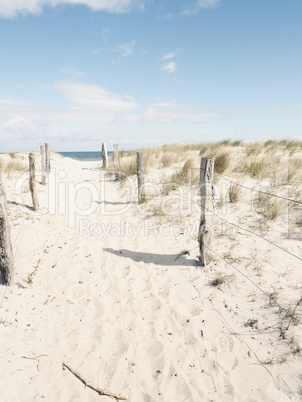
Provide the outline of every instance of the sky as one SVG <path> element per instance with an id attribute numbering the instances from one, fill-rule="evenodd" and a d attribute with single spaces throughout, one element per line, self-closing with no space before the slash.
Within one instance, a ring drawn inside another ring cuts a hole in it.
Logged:
<path id="1" fill-rule="evenodd" d="M 38 151 L 41 144 L 48 142 L 53 151 L 98 151 L 104 141 L 110 151 L 115 142 L 124 150 L 160 145 L 165 143 L 214 142 L 226 139 L 253 140 L 291 138 L 302 138 L 302 0 L 22 0 L 0 0 L 0 152 L 19 151 Z"/>

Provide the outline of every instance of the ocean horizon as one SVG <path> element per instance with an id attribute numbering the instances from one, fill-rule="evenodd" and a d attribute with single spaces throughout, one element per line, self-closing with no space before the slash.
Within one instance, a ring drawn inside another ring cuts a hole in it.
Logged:
<path id="1" fill-rule="evenodd" d="M 101 151 L 77 151 L 75 152 L 57 152 L 60 154 L 65 157 L 68 157 L 76 160 L 83 161 L 95 161 L 102 160 L 102 156 Z M 108 155 L 112 154 L 113 152 L 111 151 L 107 151 Z"/>

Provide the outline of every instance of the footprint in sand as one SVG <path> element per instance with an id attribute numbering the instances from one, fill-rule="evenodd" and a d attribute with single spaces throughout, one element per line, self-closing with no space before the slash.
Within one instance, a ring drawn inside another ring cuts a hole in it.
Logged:
<path id="1" fill-rule="evenodd" d="M 217 348 L 218 362 L 221 367 L 226 371 L 230 371 L 234 369 L 238 364 L 238 361 L 236 357 L 233 352 L 234 342 L 231 336 L 225 335 L 218 337 L 217 344 Z"/>
<path id="2" fill-rule="evenodd" d="M 170 294 L 170 286 L 168 285 L 162 285 L 158 293 L 159 295 L 160 296 L 166 300 L 168 300 L 168 298 Z"/>
<path id="3" fill-rule="evenodd" d="M 129 345 L 130 339 L 128 343 L 127 340 L 127 336 L 121 330 L 117 330 L 115 334 L 114 340 L 112 343 L 110 348 L 112 355 L 119 357 L 123 355 L 127 352 L 129 348 Z"/>

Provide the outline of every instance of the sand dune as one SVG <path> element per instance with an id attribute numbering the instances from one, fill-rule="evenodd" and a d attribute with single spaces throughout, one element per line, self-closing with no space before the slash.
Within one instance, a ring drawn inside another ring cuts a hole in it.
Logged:
<path id="1" fill-rule="evenodd" d="M 39 214 L 14 203 L 14 178 L 5 182 L 9 206 L 16 266 L 15 285 L 10 288 L 0 287 L 0 360 L 0 398 L 3 402 L 44 400 L 53 401 L 96 401 L 109 399 L 84 386 L 76 377 L 61 367 L 64 361 L 95 386 L 123 395 L 131 402 L 172 401 L 276 401 L 299 400 L 301 360 L 291 354 L 284 364 L 262 364 L 269 358 L 287 355 L 288 348 L 275 332 L 263 331 L 264 327 L 277 321 L 276 314 L 262 295 L 244 278 L 236 276 L 217 288 L 208 285 L 218 271 L 228 274 L 225 265 L 215 261 L 207 268 L 198 267 L 198 243 L 185 235 L 155 235 L 150 227 L 153 217 L 146 218 L 136 212 L 136 203 L 133 198 L 133 208 L 123 211 L 129 200 L 116 182 L 102 172 L 97 162 L 79 162 L 53 155 L 50 180 L 56 180 L 56 207 L 49 213 Z M 93 195 L 91 187 L 77 191 L 77 214 L 69 210 L 67 189 L 70 183 L 89 183 L 97 189 Z M 47 209 L 49 201 L 48 187 L 37 183 L 40 210 Z M 255 316 L 258 320 L 260 331 L 243 325 L 246 321 Z M 218 238 L 216 251 L 222 254 L 228 248 L 224 239 Z M 281 254 L 272 254 L 271 261 L 280 260 L 289 266 L 290 258 Z M 241 245 L 232 245 L 236 253 L 245 248 L 250 240 L 246 234 Z M 270 251 L 270 246 L 258 243 L 265 250 L 260 262 L 266 270 L 264 261 Z M 141 230 L 136 237 L 132 231 L 117 232 L 127 225 Z M 92 205 L 94 210 L 87 217 L 78 213 Z M 31 205 L 30 192 L 24 194 L 23 204 Z M 269 273 L 273 283 L 279 276 Z M 183 250 L 189 250 L 191 255 L 180 255 Z"/>

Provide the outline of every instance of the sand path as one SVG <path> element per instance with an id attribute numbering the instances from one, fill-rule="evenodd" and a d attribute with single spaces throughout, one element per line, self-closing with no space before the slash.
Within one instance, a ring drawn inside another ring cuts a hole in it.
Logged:
<path id="1" fill-rule="evenodd" d="M 205 287 L 204 293 L 195 284 L 195 280 L 202 275 L 202 269 L 196 266 L 194 255 L 177 257 L 186 245 L 187 239 L 147 234 L 142 216 L 132 211 L 135 206 L 122 214 L 116 213 L 127 204 L 127 197 L 121 199 L 117 183 L 106 177 L 106 193 L 92 200 L 88 191 L 82 190 L 77 193 L 78 205 L 85 208 L 95 202 L 98 208 L 87 217 L 76 217 L 75 227 L 68 227 L 69 214 L 35 216 L 28 218 L 22 210 L 18 217 L 18 206 L 12 205 L 12 227 L 16 261 L 16 285 L 5 291 L 1 312 L 4 322 L 0 327 L 0 376 L 1 380 L 0 399 L 5 402 L 44 400 L 53 401 L 97 401 L 110 399 L 87 388 L 67 370 L 62 371 L 62 362 L 66 362 L 94 385 L 125 396 L 131 402 L 171 401 L 175 402 L 194 401 L 281 401 L 291 400 L 285 395 L 286 387 L 280 385 L 258 361 L 241 338 L 231 333 L 232 323 L 224 319 L 224 313 L 215 308 L 215 300 L 211 298 L 211 290 Z M 99 190 L 101 174 L 96 163 L 75 162 L 66 158 L 56 160 L 51 175 L 57 177 L 60 170 L 68 172 L 64 179 L 57 179 L 57 183 L 83 183 L 86 179 Z M 88 220 L 86 227 L 102 230 L 97 225 L 112 230 L 105 239 L 104 233 L 89 236 L 87 230 L 80 235 L 80 219 Z M 112 232 L 127 223 L 142 229 L 134 240 L 129 236 Z M 38 185 L 40 206 L 47 206 L 47 191 Z M 37 268 L 30 284 L 25 280 Z M 63 202 L 66 195 L 64 191 L 58 198 Z M 101 214 L 101 205 L 106 206 L 106 213 Z M 8 196 L 9 200 L 13 198 L 12 191 Z M 1 299 L 5 288 L 1 287 Z"/>

